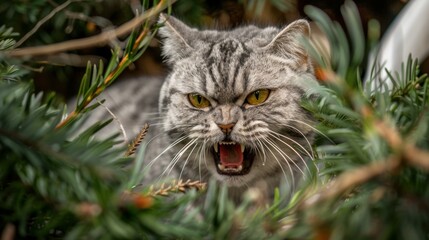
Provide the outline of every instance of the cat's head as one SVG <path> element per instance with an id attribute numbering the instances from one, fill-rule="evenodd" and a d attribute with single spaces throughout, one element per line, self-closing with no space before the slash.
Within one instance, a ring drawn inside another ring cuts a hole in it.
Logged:
<path id="1" fill-rule="evenodd" d="M 304 86 L 306 82 L 314 80 L 309 57 L 300 42 L 309 34 L 309 24 L 304 20 L 298 20 L 281 29 L 271 27 L 262 29 L 254 26 L 243 27 L 231 31 L 199 30 L 189 27 L 175 18 L 163 16 L 161 20 L 165 25 L 159 31 L 164 40 L 163 53 L 172 70 L 162 88 L 160 99 L 160 111 L 165 114 L 163 126 L 171 138 L 171 145 L 176 154 L 172 161 L 177 161 L 177 165 L 189 171 L 195 171 L 196 179 L 201 174 L 211 175 L 230 186 L 250 185 L 257 180 L 279 176 L 289 176 L 304 171 L 304 158 L 310 156 L 312 136 L 311 117 L 300 106 L 306 90 Z"/>

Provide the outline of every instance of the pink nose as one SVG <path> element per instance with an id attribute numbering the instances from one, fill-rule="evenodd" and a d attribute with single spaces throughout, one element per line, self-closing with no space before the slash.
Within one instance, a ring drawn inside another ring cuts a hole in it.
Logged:
<path id="1" fill-rule="evenodd" d="M 229 123 L 231 124 L 218 124 L 219 127 L 223 133 L 229 134 L 232 130 L 235 125 L 234 123 Z"/>

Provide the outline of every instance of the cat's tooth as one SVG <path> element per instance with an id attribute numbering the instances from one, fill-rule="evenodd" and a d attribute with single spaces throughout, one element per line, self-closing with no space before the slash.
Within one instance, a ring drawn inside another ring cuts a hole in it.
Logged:
<path id="1" fill-rule="evenodd" d="M 218 144 L 216 144 L 218 143 L 214 144 L 214 149 L 217 154 L 218 152 Z"/>
<path id="2" fill-rule="evenodd" d="M 245 148 L 246 147 L 242 144 L 240 144 L 241 147 L 241 151 L 244 152 Z"/>
<path id="3" fill-rule="evenodd" d="M 237 169 L 237 171 L 242 171 L 243 167 L 241 164 Z"/>
<path id="4" fill-rule="evenodd" d="M 218 166 L 219 170 L 224 171 L 225 169 L 225 167 L 221 164 L 216 165 Z"/>

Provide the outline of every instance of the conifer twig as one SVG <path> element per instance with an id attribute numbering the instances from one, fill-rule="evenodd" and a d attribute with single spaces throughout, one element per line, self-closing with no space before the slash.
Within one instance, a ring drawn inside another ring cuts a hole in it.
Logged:
<path id="1" fill-rule="evenodd" d="M 98 35 L 80 39 L 71 40 L 44 46 L 40 46 L 15 49 L 5 53 L 11 57 L 28 57 L 33 56 L 47 55 L 65 51 L 76 50 L 82 49 L 90 47 L 99 46 L 108 43 L 112 40 L 125 35 L 129 33 L 134 29 L 141 25 L 145 21 L 153 17 L 157 14 L 163 10 L 168 6 L 174 3 L 177 0 L 161 0 L 155 7 L 147 11 L 141 15 L 125 23 L 119 27 L 115 29 L 103 32 Z"/>
<path id="2" fill-rule="evenodd" d="M 304 202 L 303 206 L 313 206 L 321 202 L 331 199 L 340 195 L 351 189 L 372 179 L 387 173 L 391 173 L 399 169 L 403 163 L 422 168 L 429 173 L 429 153 L 426 151 L 418 149 L 414 144 L 406 143 L 395 128 L 388 125 L 386 121 L 378 120 L 374 120 L 374 125 L 377 132 L 389 145 L 394 150 L 394 154 L 382 161 L 377 161 L 371 164 L 366 165 L 356 169 L 351 170 L 342 174 L 320 191 L 311 198 Z M 363 115 L 371 116 L 373 115 L 368 108 L 363 107 L 361 111 Z"/>
<path id="3" fill-rule="evenodd" d="M 412 165 L 425 169 L 425 171 L 429 172 L 429 152 L 421 150 L 413 146 L 407 146 L 404 155 L 406 160 Z"/>
<path id="4" fill-rule="evenodd" d="M 394 128 L 389 126 L 384 122 L 379 122 L 375 124 L 377 125 L 376 129 L 381 136 L 386 140 L 390 147 L 403 156 L 403 161 L 411 165 L 422 168 L 429 172 L 429 152 L 422 150 L 418 149 L 415 145 L 407 142 L 402 139 L 398 131 Z"/>
<path id="5" fill-rule="evenodd" d="M 149 128 L 149 124 L 146 123 L 140 131 L 138 135 L 136 137 L 131 144 L 129 144 L 128 148 L 125 154 L 125 156 L 129 156 L 133 155 L 136 151 L 137 149 L 140 145 L 142 141 L 145 137 L 147 133 Z"/>
<path id="6" fill-rule="evenodd" d="M 92 101 L 94 99 L 102 93 L 106 87 L 110 85 L 114 81 L 118 74 L 123 68 L 129 64 L 132 57 L 132 53 L 140 47 L 141 42 L 145 39 L 146 35 L 150 32 L 150 27 L 146 26 L 140 33 L 136 39 L 130 51 L 125 54 L 122 58 L 118 64 L 107 76 L 100 85 L 96 88 L 94 92 L 84 99 L 80 105 L 82 107 L 78 109 L 77 108 L 73 111 L 64 119 L 59 123 L 57 124 L 56 129 L 58 129 L 62 127 L 76 118 Z M 142 19 L 146 20 L 154 16 L 160 12 L 170 4 L 173 0 L 161 0 L 155 7 L 143 14 L 137 19 Z M 137 26 L 139 25 L 133 25 L 133 28 Z M 138 23 L 141 24 L 140 20 Z"/>
<path id="7" fill-rule="evenodd" d="M 114 70 L 106 77 L 101 85 L 97 87 L 93 94 L 92 94 L 85 99 L 84 99 L 82 103 L 83 109 L 91 103 L 93 99 L 94 99 L 102 93 L 106 87 L 107 86 L 111 84 L 115 78 L 116 73 L 120 71 L 128 62 L 130 57 L 130 53 L 127 53 L 121 60 Z M 64 119 L 59 123 L 57 124 L 56 129 L 58 129 L 62 127 L 77 117 L 81 111 L 74 110 Z M 145 28 L 140 34 L 136 40 L 136 41 L 133 47 L 133 50 L 137 49 L 139 45 L 141 42 L 149 32 L 149 28 Z"/>
<path id="8" fill-rule="evenodd" d="M 188 190 L 193 189 L 195 189 L 199 191 L 204 191 L 206 188 L 206 183 L 201 182 L 197 180 L 192 182 L 189 178 L 186 182 L 183 182 L 180 178 L 180 180 L 176 182 L 175 180 L 169 185 L 162 184 L 156 191 L 152 185 L 147 195 L 154 196 L 167 196 L 172 192 L 180 192 L 184 193 Z"/>
<path id="9" fill-rule="evenodd" d="M 321 203 L 338 196 L 355 187 L 383 174 L 390 173 L 394 171 L 399 168 L 401 163 L 400 159 L 396 156 L 392 156 L 384 161 L 378 161 L 372 164 L 366 165 L 346 172 L 342 174 L 325 187 L 308 199 L 303 203 L 303 207 L 307 207 L 314 206 Z"/>
<path id="10" fill-rule="evenodd" d="M 156 191 L 153 186 L 151 186 L 149 192 L 144 194 L 128 191 L 124 191 L 121 195 L 121 204 L 123 205 L 130 204 L 135 206 L 140 209 L 146 209 L 152 207 L 154 198 L 156 196 L 168 196 L 172 193 L 176 193 L 179 192 L 184 193 L 188 190 L 192 189 L 196 189 L 198 191 L 204 191 L 206 188 L 206 183 L 198 181 L 191 181 L 190 179 L 185 182 L 179 180 L 178 182 L 174 181 L 169 185 L 162 184 Z"/>

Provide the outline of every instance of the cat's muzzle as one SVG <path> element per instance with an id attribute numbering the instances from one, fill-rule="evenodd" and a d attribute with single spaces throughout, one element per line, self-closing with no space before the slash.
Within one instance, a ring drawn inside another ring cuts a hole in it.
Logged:
<path id="1" fill-rule="evenodd" d="M 219 174 L 226 175 L 244 175 L 249 173 L 251 169 L 254 159 L 255 155 L 253 151 L 249 148 L 247 148 L 242 144 L 237 143 L 232 141 L 222 141 L 214 145 L 213 149 L 213 153 L 216 167 Z"/>

